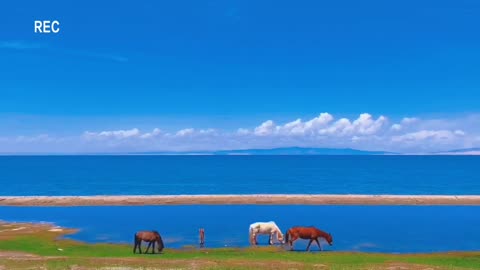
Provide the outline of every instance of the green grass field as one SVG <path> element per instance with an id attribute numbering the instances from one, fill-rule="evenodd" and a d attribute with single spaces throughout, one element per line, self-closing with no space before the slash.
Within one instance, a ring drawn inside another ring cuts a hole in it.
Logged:
<path id="1" fill-rule="evenodd" d="M 229 248 L 207 249 L 185 248 L 180 250 L 174 249 L 165 249 L 162 254 L 132 254 L 132 246 L 128 245 L 98 244 L 89 244 L 59 238 L 66 233 L 70 233 L 74 231 L 49 231 L 51 227 L 44 225 L 12 224 L 0 224 L 0 269 L 46 269 L 391 269 L 480 269 L 480 252 L 459 252 L 436 254 L 399 255 L 345 252 L 294 252 L 286 251 L 279 247 L 251 248 L 239 249 Z"/>

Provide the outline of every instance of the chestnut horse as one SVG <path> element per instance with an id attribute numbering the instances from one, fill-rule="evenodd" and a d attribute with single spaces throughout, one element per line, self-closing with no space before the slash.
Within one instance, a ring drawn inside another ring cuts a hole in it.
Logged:
<path id="1" fill-rule="evenodd" d="M 155 244 L 156 242 L 158 245 L 158 250 L 159 254 L 163 249 L 164 245 L 162 238 L 158 232 L 156 231 L 140 231 L 134 234 L 134 246 L 133 253 L 136 253 L 137 245 L 138 247 L 140 255 L 142 253 L 141 246 L 142 241 L 148 242 L 148 245 L 146 250 L 145 253 L 148 253 L 149 248 L 150 248 L 153 243 L 153 245 L 151 253 L 154 254 Z"/>
<path id="2" fill-rule="evenodd" d="M 332 235 L 316 228 L 312 226 L 310 227 L 293 227 L 289 229 L 286 233 L 286 243 L 290 244 L 290 249 L 293 250 L 293 243 L 298 239 L 305 239 L 310 240 L 306 250 L 309 251 L 310 245 L 314 240 L 322 251 L 322 248 L 318 238 L 323 238 L 327 241 L 329 245 L 333 245 L 333 240 Z"/>

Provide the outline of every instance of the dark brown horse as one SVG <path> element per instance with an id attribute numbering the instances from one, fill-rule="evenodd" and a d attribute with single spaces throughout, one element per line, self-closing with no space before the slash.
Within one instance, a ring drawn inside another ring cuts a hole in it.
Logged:
<path id="1" fill-rule="evenodd" d="M 310 245 L 314 240 L 322 251 L 322 248 L 318 238 L 323 238 L 327 241 L 329 245 L 333 245 L 333 239 L 331 234 L 327 233 L 316 228 L 312 226 L 313 227 L 293 227 L 289 229 L 286 233 L 286 243 L 290 244 L 290 249 L 293 250 L 293 243 L 298 239 L 305 239 L 310 240 L 306 250 L 309 251 Z"/>
<path id="2" fill-rule="evenodd" d="M 142 241 L 148 242 L 148 245 L 146 250 L 145 253 L 148 253 L 149 248 L 150 248 L 153 243 L 153 245 L 151 253 L 154 254 L 155 244 L 156 242 L 158 246 L 158 251 L 159 253 L 163 250 L 164 246 L 162 238 L 158 232 L 156 231 L 140 231 L 134 234 L 134 246 L 133 253 L 136 253 L 137 246 L 139 250 L 140 255 L 142 253 L 141 246 Z"/>

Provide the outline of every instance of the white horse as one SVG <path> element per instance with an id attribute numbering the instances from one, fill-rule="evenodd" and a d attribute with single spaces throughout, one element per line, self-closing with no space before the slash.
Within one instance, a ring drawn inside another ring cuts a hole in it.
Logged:
<path id="1" fill-rule="evenodd" d="M 257 240 L 257 236 L 260 234 L 269 235 L 269 244 L 273 246 L 273 236 L 276 235 L 276 237 L 279 243 L 283 244 L 284 242 L 284 237 L 281 231 L 277 225 L 272 221 L 268 222 L 258 222 L 251 224 L 249 230 L 250 242 L 253 246 L 258 244 Z"/>

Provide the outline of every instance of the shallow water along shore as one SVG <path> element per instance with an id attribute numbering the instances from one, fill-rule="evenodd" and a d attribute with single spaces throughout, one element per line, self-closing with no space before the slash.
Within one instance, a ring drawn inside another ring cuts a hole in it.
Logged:
<path id="1" fill-rule="evenodd" d="M 193 248 L 175 249 L 167 248 L 160 254 L 132 254 L 132 245 L 102 243 L 92 244 L 61 238 L 66 234 L 75 232 L 75 230 L 61 228 L 46 224 L 22 223 L 8 223 L 0 222 L 0 269 L 80 269 L 84 270 L 97 269 L 116 269 L 120 266 L 124 269 L 271 269 L 370 269 L 378 270 L 383 269 L 404 269 L 423 270 L 427 269 L 444 270 L 460 269 L 458 270 L 476 269 L 480 258 L 478 252 L 457 252 L 425 254 L 406 254 L 402 255 L 394 254 L 347 252 L 290 252 L 278 247 L 238 248 L 211 248 L 203 249 Z"/>

